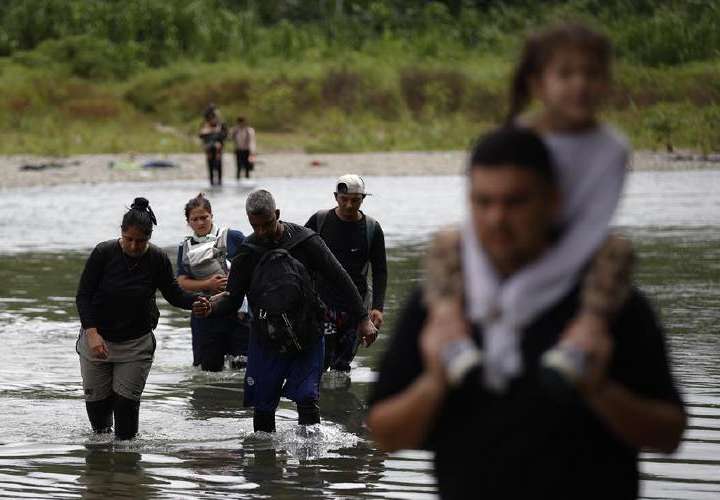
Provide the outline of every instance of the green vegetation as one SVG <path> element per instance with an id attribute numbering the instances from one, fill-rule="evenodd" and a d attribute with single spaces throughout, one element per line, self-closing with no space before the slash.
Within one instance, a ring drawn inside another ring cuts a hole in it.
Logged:
<path id="1" fill-rule="evenodd" d="M 720 148 L 720 0 L 578 0 L 539 2 L 528 0 L 309 0 L 301 2 L 286 0 L 6 0 L 0 6 L 0 153 L 73 154 L 86 152 L 197 151 L 195 136 L 201 112 L 210 101 L 219 105 L 227 121 L 239 114 L 247 116 L 260 132 L 261 151 L 284 149 L 319 151 L 349 151 L 464 148 L 477 133 L 501 120 L 505 113 L 507 81 L 525 32 L 557 19 L 581 19 L 610 33 L 617 50 L 616 82 L 607 117 L 625 129 L 639 148 L 684 147 L 708 151 Z"/>

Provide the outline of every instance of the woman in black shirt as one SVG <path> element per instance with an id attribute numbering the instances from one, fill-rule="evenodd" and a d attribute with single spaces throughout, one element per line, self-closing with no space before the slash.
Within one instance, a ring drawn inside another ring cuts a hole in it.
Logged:
<path id="1" fill-rule="evenodd" d="M 155 345 L 153 330 L 157 325 L 159 314 L 155 299 L 158 288 L 171 305 L 191 310 L 194 295 L 184 292 L 175 281 L 169 259 L 163 250 L 149 243 L 153 227 L 157 222 L 147 200 L 143 198 L 136 198 L 128 212 L 124 215 L 121 226 L 121 237 L 98 244 L 87 260 L 78 288 L 76 302 L 82 325 L 76 346 L 79 356 L 88 416 L 94 432 L 110 432 L 114 413 L 116 439 L 131 439 L 136 435 L 138 428 L 139 402 L 153 360 Z"/>

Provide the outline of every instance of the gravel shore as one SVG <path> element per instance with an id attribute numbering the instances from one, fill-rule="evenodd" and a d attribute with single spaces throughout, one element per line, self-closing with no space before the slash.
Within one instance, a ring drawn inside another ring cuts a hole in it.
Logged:
<path id="1" fill-rule="evenodd" d="M 0 189 L 55 185 L 71 183 L 97 183 L 143 181 L 164 181 L 184 179 L 202 179 L 207 177 L 204 157 L 200 154 L 173 154 L 165 155 L 84 155 L 65 158 L 55 158 L 28 156 L 10 156 L 0 157 Z M 346 173 L 369 175 L 454 175 L 462 173 L 465 153 L 460 151 L 444 152 L 403 152 L 335 154 L 272 153 L 259 156 L 254 173 L 255 177 L 338 176 Z M 632 166 L 633 170 L 684 170 L 706 168 L 720 168 L 720 163 L 695 159 L 679 159 L 668 154 L 645 152 L 635 152 Z M 224 180 L 234 180 L 235 168 L 234 156 L 226 154 L 224 158 Z M 172 168 L 142 168 L 143 163 L 154 160 L 170 161 L 178 166 Z"/>

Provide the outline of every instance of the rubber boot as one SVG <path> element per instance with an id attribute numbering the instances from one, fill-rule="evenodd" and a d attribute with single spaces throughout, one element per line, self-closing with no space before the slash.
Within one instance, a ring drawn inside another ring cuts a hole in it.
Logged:
<path id="1" fill-rule="evenodd" d="M 275 413 L 271 412 L 259 411 L 255 410 L 253 418 L 254 432 L 261 432 L 272 433 L 276 431 L 275 424 Z"/>
<path id="2" fill-rule="evenodd" d="M 128 440 L 134 438 L 138 431 L 139 413 L 140 402 L 117 395 L 114 407 L 115 425 L 115 438 L 121 440 Z"/>
<path id="3" fill-rule="evenodd" d="M 102 400 L 86 402 L 86 409 L 92 428 L 95 433 L 108 433 L 112 431 L 113 419 L 113 413 L 114 395 L 112 395 L 107 398 Z"/>
<path id="4" fill-rule="evenodd" d="M 297 403 L 298 419 L 299 425 L 312 425 L 320 423 L 320 410 L 318 401 L 314 400 L 310 400 Z"/>

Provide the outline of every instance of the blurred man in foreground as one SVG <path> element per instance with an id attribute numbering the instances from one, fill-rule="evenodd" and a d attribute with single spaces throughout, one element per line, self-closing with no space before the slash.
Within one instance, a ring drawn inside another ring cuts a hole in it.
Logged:
<path id="1" fill-rule="evenodd" d="M 467 321 L 467 304 L 452 295 L 446 300 L 437 294 L 412 295 L 402 314 L 372 395 L 368 423 L 375 439 L 383 449 L 424 448 L 435 451 L 435 467 L 441 498 L 568 498 L 601 499 L 635 498 L 638 493 L 638 453 L 642 448 L 671 452 L 678 446 L 686 421 L 683 404 L 671 376 L 664 340 L 657 318 L 641 293 L 632 288 L 610 323 L 593 318 L 600 311 L 588 309 L 580 280 L 563 297 L 549 306 L 512 341 L 508 335 L 493 339 L 491 329 Z M 502 282 L 535 264 L 559 234 L 556 222 L 561 201 L 549 154 L 543 142 L 529 130 L 503 129 L 484 137 L 472 150 L 469 173 L 470 221 L 459 236 L 444 235 L 445 258 L 454 260 L 462 277 L 459 286 L 478 277 L 468 273 L 468 247 L 478 246 L 493 272 L 486 277 Z M 428 280 L 426 290 L 442 284 Z M 510 368 L 506 360 L 516 360 Z"/>

